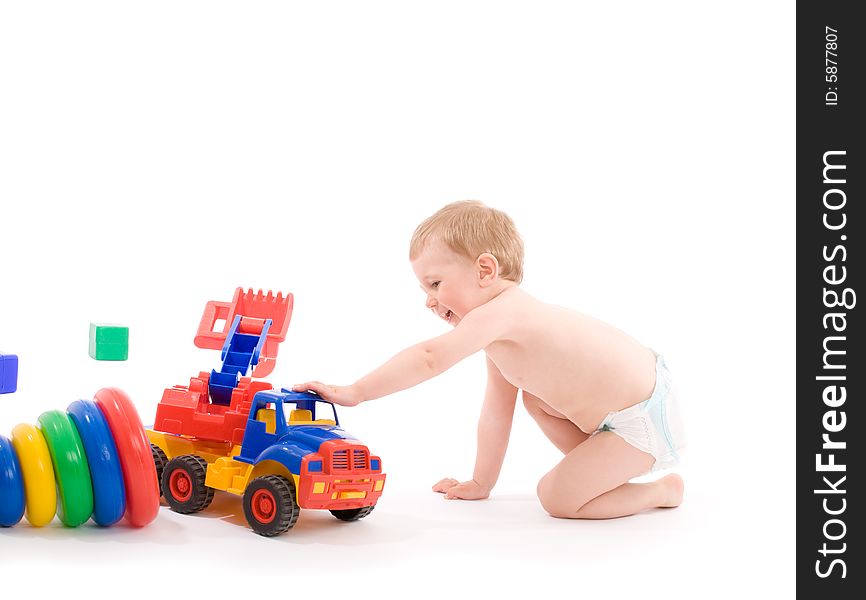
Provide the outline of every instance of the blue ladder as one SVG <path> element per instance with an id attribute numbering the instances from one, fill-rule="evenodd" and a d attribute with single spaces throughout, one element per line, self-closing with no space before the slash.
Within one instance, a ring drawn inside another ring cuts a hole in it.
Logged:
<path id="1" fill-rule="evenodd" d="M 238 329 L 243 317 L 239 315 L 235 317 L 222 349 L 221 356 L 223 362 L 219 371 L 212 370 L 209 382 L 209 394 L 212 404 L 230 405 L 232 392 L 237 386 L 240 377 L 245 376 L 249 370 L 257 364 L 269 330 L 273 322 L 270 318 L 265 320 L 260 334 L 238 333 Z"/>

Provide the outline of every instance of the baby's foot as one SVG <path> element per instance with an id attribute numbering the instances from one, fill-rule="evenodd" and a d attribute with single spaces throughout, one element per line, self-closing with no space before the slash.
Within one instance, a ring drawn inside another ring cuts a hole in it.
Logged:
<path id="1" fill-rule="evenodd" d="M 662 478 L 657 481 L 662 490 L 662 502 L 658 505 L 661 507 L 675 507 L 680 505 L 682 501 L 684 489 L 684 484 L 683 480 L 678 474 L 672 473 Z"/>

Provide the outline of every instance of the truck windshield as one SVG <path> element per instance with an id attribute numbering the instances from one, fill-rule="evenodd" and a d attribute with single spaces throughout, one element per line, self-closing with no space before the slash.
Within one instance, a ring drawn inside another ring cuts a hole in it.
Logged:
<path id="1" fill-rule="evenodd" d="M 330 403 L 324 402 L 315 402 L 315 421 L 313 418 L 312 410 L 298 408 L 298 406 L 293 403 L 286 402 L 284 410 L 288 425 L 303 424 L 311 424 L 332 425 L 336 424 L 336 416 L 334 408 Z"/>

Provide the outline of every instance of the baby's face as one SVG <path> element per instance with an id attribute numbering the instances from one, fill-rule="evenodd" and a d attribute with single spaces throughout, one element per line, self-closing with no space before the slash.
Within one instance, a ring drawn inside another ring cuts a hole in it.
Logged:
<path id="1" fill-rule="evenodd" d="M 426 306 L 441 318 L 453 326 L 457 325 L 468 312 L 486 301 L 482 288 L 479 284 L 477 271 L 473 262 L 453 252 L 440 242 L 434 240 L 427 244 L 421 254 L 412 261 L 412 267 L 426 295 Z"/>

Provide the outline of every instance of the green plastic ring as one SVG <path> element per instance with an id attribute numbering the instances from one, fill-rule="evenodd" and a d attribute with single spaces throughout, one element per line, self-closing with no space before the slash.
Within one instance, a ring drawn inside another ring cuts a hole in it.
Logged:
<path id="1" fill-rule="evenodd" d="M 63 524 L 69 527 L 76 527 L 87 521 L 92 514 L 94 506 L 92 484 L 85 452 L 78 432 L 68 415 L 62 411 L 56 410 L 42 413 L 38 419 L 41 429 L 49 450 L 54 467 L 60 501 L 57 508 L 57 514 Z"/>

